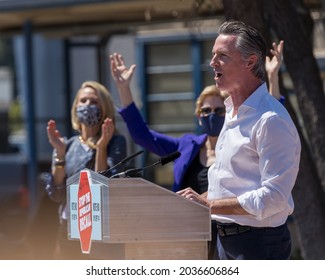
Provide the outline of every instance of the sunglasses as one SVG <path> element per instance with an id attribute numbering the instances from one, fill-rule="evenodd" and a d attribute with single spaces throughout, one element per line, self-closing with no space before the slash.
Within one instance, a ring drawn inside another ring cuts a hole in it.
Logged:
<path id="1" fill-rule="evenodd" d="M 203 107 L 200 109 L 200 113 L 204 115 L 208 115 L 212 113 L 213 111 L 216 114 L 220 116 L 224 116 L 225 114 L 225 108 L 223 107 L 217 107 L 213 109 L 210 107 Z"/>

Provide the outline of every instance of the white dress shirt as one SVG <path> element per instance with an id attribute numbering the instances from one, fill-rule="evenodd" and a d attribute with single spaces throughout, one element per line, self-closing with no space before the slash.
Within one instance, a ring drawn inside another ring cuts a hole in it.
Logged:
<path id="1" fill-rule="evenodd" d="M 295 183 L 299 167 L 301 146 L 299 136 L 295 126 L 284 106 L 277 100 L 269 94 L 265 82 L 239 107 L 237 116 L 232 117 L 233 106 L 231 96 L 225 100 L 226 110 L 225 122 L 216 144 L 216 161 L 210 168 L 208 174 L 209 185 L 208 190 L 208 199 L 219 199 L 229 197 L 237 197 L 240 204 L 250 215 L 212 215 L 212 219 L 222 222 L 261 227 L 273 227 L 282 225 L 293 211 L 294 205 L 291 192 Z"/>

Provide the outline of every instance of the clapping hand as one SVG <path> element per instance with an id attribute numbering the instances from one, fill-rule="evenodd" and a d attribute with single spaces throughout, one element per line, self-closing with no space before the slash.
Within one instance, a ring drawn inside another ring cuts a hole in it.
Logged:
<path id="1" fill-rule="evenodd" d="M 101 127 L 101 136 L 98 140 L 96 144 L 97 148 L 104 150 L 105 150 L 111 139 L 114 133 L 115 129 L 115 127 L 112 119 L 108 118 L 106 118 L 103 123 Z"/>
<path id="2" fill-rule="evenodd" d="M 53 120 L 49 120 L 47 127 L 47 133 L 49 141 L 49 142 L 55 150 L 56 149 L 57 154 L 60 158 L 64 157 L 66 148 L 66 144 L 63 139 L 59 131 L 56 126 L 56 122 Z"/>

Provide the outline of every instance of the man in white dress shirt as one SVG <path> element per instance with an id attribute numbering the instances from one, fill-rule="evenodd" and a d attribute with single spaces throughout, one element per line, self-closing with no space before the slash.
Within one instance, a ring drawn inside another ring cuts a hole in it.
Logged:
<path id="1" fill-rule="evenodd" d="M 210 207 L 212 218 L 217 221 L 218 233 L 217 248 L 220 259 L 290 259 L 291 239 L 286 222 L 289 215 L 293 212 L 294 206 L 292 193 L 299 167 L 301 146 L 299 136 L 295 126 L 284 106 L 277 100 L 269 94 L 265 80 L 265 67 L 266 47 L 262 37 L 257 30 L 241 22 L 235 21 L 222 23 L 212 51 L 213 56 L 210 64 L 214 71 L 216 84 L 220 90 L 227 92 L 231 96 L 225 101 L 226 111 L 225 122 L 216 146 L 216 161 L 210 168 L 208 173 L 209 185 L 207 196 L 199 195 L 189 188 L 179 192 L 183 196 L 202 203 Z"/>

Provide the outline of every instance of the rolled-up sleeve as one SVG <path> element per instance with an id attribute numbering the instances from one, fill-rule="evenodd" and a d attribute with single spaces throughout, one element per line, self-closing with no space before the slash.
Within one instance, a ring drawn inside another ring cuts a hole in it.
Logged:
<path id="1" fill-rule="evenodd" d="M 260 125 L 257 126 L 254 137 L 256 146 L 256 150 L 259 157 L 259 171 L 261 175 L 260 186 L 255 190 L 250 191 L 238 196 L 238 200 L 241 206 L 258 220 L 265 219 L 282 211 L 292 212 L 294 207 L 291 192 L 294 186 L 299 168 L 301 146 L 299 137 L 295 128 L 287 120 L 275 115 L 261 121 Z"/>

